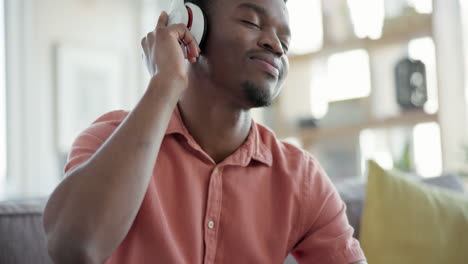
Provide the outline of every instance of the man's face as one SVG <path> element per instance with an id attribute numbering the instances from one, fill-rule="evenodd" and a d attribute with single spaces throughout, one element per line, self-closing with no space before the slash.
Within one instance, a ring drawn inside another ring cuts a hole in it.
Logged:
<path id="1" fill-rule="evenodd" d="M 209 35 L 205 47 L 204 54 L 209 65 L 211 77 L 218 86 L 226 88 L 226 93 L 244 108 L 250 108 L 268 106 L 279 93 L 289 68 L 289 62 L 286 54 L 290 40 L 289 19 L 284 0 L 214 0 L 209 16 Z"/>

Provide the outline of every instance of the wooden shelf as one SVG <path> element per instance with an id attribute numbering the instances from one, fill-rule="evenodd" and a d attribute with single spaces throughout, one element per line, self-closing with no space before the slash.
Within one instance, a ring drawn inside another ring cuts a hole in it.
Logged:
<path id="1" fill-rule="evenodd" d="M 332 54 L 354 49 L 365 49 L 370 52 L 392 45 L 405 45 L 411 40 L 417 38 L 433 36 L 432 14 L 407 13 L 401 17 L 385 20 L 382 37 L 376 40 L 370 39 L 360 39 L 356 37 L 352 37 L 344 41 L 334 42 L 325 34 L 323 47 L 318 51 L 301 55 L 297 54 L 290 54 L 291 63 L 311 61 L 318 58 L 323 58 Z M 282 134 L 285 136 L 295 136 L 301 140 L 306 148 L 310 146 L 315 142 L 325 139 L 331 139 L 348 135 L 354 135 L 358 136 L 361 131 L 365 129 L 388 128 L 400 126 L 412 126 L 419 123 L 432 122 L 439 122 L 438 114 L 428 114 L 421 110 L 405 111 L 394 117 L 382 119 L 376 119 L 372 117 L 371 110 L 367 109 L 368 114 L 362 123 L 346 125 L 335 127 L 300 128 L 292 129 L 285 129 Z M 325 27 L 324 32 L 328 32 Z"/>
<path id="2" fill-rule="evenodd" d="M 300 58 L 304 57 L 307 58 L 311 58 L 354 49 L 360 49 L 364 48 L 369 50 L 379 48 L 390 45 L 408 42 L 412 39 L 421 37 L 432 36 L 433 29 L 432 28 L 432 14 L 419 14 L 413 17 L 409 16 L 398 19 L 387 20 L 381 38 L 375 40 L 366 38 L 366 39 L 353 38 L 343 41 L 337 42 L 333 42 L 325 39 L 323 47 L 318 51 L 305 54 L 290 54 L 290 59 Z"/>
<path id="3" fill-rule="evenodd" d="M 400 116 L 379 120 L 375 119 L 361 124 L 341 127 L 328 127 L 306 128 L 299 129 L 296 136 L 301 139 L 305 146 L 310 146 L 314 142 L 321 139 L 337 137 L 349 135 L 358 135 L 363 129 L 382 128 L 389 128 L 399 126 L 411 126 L 419 123 L 432 122 L 438 122 L 438 114 L 428 114 L 419 110 L 403 112 Z"/>

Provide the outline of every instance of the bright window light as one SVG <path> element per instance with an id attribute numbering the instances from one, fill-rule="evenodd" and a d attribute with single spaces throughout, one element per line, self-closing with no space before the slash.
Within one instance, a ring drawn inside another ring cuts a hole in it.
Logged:
<path id="1" fill-rule="evenodd" d="M 322 8 L 320 0 L 296 0 L 292 1 L 288 1 L 287 4 L 290 16 L 289 17 L 292 36 L 290 50 L 290 54 L 303 54 L 316 51 L 322 48 L 323 40 Z"/>
<path id="2" fill-rule="evenodd" d="M 321 119 L 327 114 L 328 110 L 328 97 L 326 92 L 327 90 L 327 65 L 326 60 L 320 59 L 313 60 L 310 75 L 311 75 L 310 96 L 310 106 L 311 114 L 314 118 Z"/>
<path id="3" fill-rule="evenodd" d="M 328 72 L 327 83 L 328 101 L 339 101 L 365 97 L 370 96 L 371 86 L 369 58 L 367 51 L 363 50 L 353 50 L 342 53 L 335 54 L 329 57 L 328 62 Z"/>
<path id="4" fill-rule="evenodd" d="M 437 112 L 439 107 L 438 104 L 437 71 L 436 70 L 436 54 L 434 41 L 429 37 L 414 39 L 409 42 L 408 48 L 409 58 L 422 61 L 426 67 L 426 80 L 427 86 L 428 100 L 424 106 L 424 110 L 428 113 L 432 114 Z"/>
<path id="5" fill-rule="evenodd" d="M 0 0 L 0 199 L 4 197 L 5 193 L 6 169 L 7 169 L 6 164 L 7 163 L 6 156 L 6 142 L 7 144 L 6 135 L 6 101 L 5 78 L 5 27 L 4 22 L 5 18 L 4 5 L 4 0 Z"/>
<path id="6" fill-rule="evenodd" d="M 368 160 L 372 160 L 376 161 L 379 165 L 386 169 L 393 169 L 393 159 L 392 154 L 388 146 L 388 142 L 387 133 L 383 130 L 371 129 L 367 129 L 360 132 L 360 139 L 361 167 L 362 171 L 365 171 L 366 166 Z"/>
<path id="7" fill-rule="evenodd" d="M 383 168 L 388 170 L 393 168 L 393 159 L 390 152 L 386 151 L 380 151 L 382 152 L 378 152 L 374 153 L 375 161 Z"/>
<path id="8" fill-rule="evenodd" d="M 432 13 L 433 8 L 432 7 L 432 0 L 406 0 L 408 1 L 408 5 L 412 7 L 419 13 L 428 14 Z"/>
<path id="9" fill-rule="evenodd" d="M 440 175 L 442 172 L 442 158 L 441 147 L 440 128 L 437 123 L 433 122 L 434 123 L 424 123 L 416 125 L 413 131 L 414 153 L 415 164 L 416 172 L 420 175 L 424 177 L 434 177 Z"/>
<path id="10" fill-rule="evenodd" d="M 382 32 L 385 15 L 385 5 L 384 0 L 347 0 L 350 12 L 351 18 L 354 28 L 355 33 L 358 38 L 364 38 L 368 37 L 372 39 L 378 39 L 382 36 Z"/>
<path id="11" fill-rule="evenodd" d="M 463 40 L 465 44 L 464 46 L 465 66 L 465 99 L 467 106 L 468 104 L 468 1 L 464 0 L 459 0 L 460 5 L 461 9 L 461 15 L 463 26 Z"/>

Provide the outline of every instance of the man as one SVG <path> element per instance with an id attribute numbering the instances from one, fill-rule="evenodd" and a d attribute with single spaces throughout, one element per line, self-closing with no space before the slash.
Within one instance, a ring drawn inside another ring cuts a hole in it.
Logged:
<path id="1" fill-rule="evenodd" d="M 50 256 L 59 263 L 282 263 L 290 251 L 300 263 L 356 263 L 365 259 L 357 241 L 352 238 L 352 230 L 346 218 L 344 204 L 316 160 L 304 151 L 278 141 L 271 131 L 255 123 L 250 116 L 250 108 L 267 106 L 279 93 L 288 69 L 287 49 L 290 39 L 287 10 L 283 0 L 201 0 L 197 2 L 204 10 L 209 22 L 209 33 L 204 50 L 200 50 L 187 28 L 182 25 L 167 25 L 168 17 L 165 12 L 160 16 L 156 29 L 143 39 L 142 44 L 152 78 L 142 99 L 130 113 L 119 111 L 108 113 L 98 119 L 76 139 L 65 168 L 66 177 L 51 196 L 43 215 Z M 179 43 L 185 43 L 188 49 L 187 56 L 191 64 L 187 67 Z"/>

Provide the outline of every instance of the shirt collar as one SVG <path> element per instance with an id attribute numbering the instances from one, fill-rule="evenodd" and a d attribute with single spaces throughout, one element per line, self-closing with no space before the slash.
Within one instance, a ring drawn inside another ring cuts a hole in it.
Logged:
<path id="1" fill-rule="evenodd" d="M 234 165 L 248 166 L 252 158 L 253 159 L 270 167 L 272 166 L 272 154 L 271 150 L 265 142 L 263 142 L 261 134 L 259 130 L 259 126 L 252 118 L 251 127 L 247 139 L 241 147 L 224 161 L 222 162 Z M 185 138 L 191 147 L 196 149 L 196 150 L 204 153 L 203 151 L 195 141 L 188 131 L 184 124 L 180 114 L 179 105 L 177 105 L 173 112 L 167 129 L 165 135 L 180 134 Z"/>

